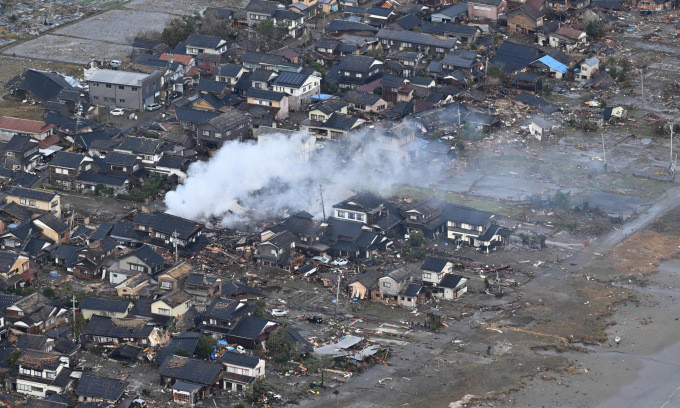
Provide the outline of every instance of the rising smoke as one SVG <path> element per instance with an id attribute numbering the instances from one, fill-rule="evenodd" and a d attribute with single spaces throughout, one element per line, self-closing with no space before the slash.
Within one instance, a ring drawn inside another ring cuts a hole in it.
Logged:
<path id="1" fill-rule="evenodd" d="M 274 142 L 264 143 L 229 141 L 207 162 L 195 162 L 189 168 L 185 182 L 166 194 L 165 203 L 170 214 L 205 222 L 213 217 L 221 218 L 223 226 L 233 226 L 269 216 L 280 216 L 292 211 L 305 210 L 318 217 L 323 213 L 320 202 L 319 185 L 324 185 L 324 198 L 327 214 L 332 204 L 347 198 L 352 191 L 366 190 L 382 195 L 388 195 L 396 185 L 427 186 L 439 179 L 444 163 L 423 157 L 410 163 L 403 156 L 386 150 L 386 133 L 369 129 L 351 134 L 347 143 L 340 147 L 327 141 L 325 148 L 316 151 L 312 159 L 305 161 L 300 156 L 301 146 L 308 136 L 305 132 L 297 132 L 289 138 L 281 136 Z M 413 124 L 403 124 L 400 130 L 415 133 L 419 128 Z M 232 210 L 238 205 L 248 209 L 245 213 L 238 214 Z M 418 143 L 418 136 L 412 143 Z"/>

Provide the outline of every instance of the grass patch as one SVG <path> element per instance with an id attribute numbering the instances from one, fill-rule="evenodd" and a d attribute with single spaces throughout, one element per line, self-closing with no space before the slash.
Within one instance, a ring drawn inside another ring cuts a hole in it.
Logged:
<path id="1" fill-rule="evenodd" d="M 4 101 L 0 101 L 0 116 L 9 116 L 34 120 L 43 120 L 44 111 L 42 105 L 38 104 L 34 105 L 28 103 L 24 104 L 17 100 L 9 99 Z"/>

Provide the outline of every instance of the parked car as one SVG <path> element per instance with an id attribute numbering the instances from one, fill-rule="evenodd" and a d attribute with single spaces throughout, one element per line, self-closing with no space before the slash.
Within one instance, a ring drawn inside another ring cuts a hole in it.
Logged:
<path id="1" fill-rule="evenodd" d="M 321 316 L 315 315 L 317 316 L 313 316 L 307 319 L 307 322 L 315 324 L 321 324 L 323 323 L 323 319 Z"/>
<path id="2" fill-rule="evenodd" d="M 287 316 L 288 312 L 286 310 L 280 309 L 272 309 L 271 311 L 271 315 L 275 317 L 283 317 Z"/>
<path id="3" fill-rule="evenodd" d="M 34 169 L 36 170 L 34 171 L 40 171 L 44 170 L 48 168 L 48 165 L 45 163 L 40 163 L 36 165 Z"/>
<path id="4" fill-rule="evenodd" d="M 113 116 L 123 116 L 124 114 L 124 110 L 121 108 L 114 108 L 110 110 L 110 114 Z"/>
<path id="5" fill-rule="evenodd" d="M 120 67 L 122 65 L 122 61 L 118 60 L 111 60 L 110 62 L 110 66 L 112 69 L 116 69 Z"/>
<path id="6" fill-rule="evenodd" d="M 161 105 L 157 103 L 154 103 L 147 106 L 146 105 L 146 110 L 149 111 L 155 111 L 161 109 L 162 107 Z"/>
<path id="7" fill-rule="evenodd" d="M 315 262 L 316 261 L 320 263 L 327 264 L 331 261 L 331 259 L 324 256 L 316 256 L 312 258 Z"/>
<path id="8" fill-rule="evenodd" d="M 346 259 L 340 258 L 336 258 L 332 263 L 333 265 L 338 266 L 343 266 L 347 265 L 349 261 Z"/>

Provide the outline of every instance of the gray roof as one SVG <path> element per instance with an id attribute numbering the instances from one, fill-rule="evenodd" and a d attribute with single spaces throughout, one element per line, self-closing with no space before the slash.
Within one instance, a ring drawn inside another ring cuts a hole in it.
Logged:
<path id="1" fill-rule="evenodd" d="M 356 103 L 367 105 L 373 105 L 381 99 L 381 96 L 373 93 L 369 93 L 352 90 L 343 95 L 343 99 L 347 101 L 347 102 Z"/>
<path id="2" fill-rule="evenodd" d="M 272 15 L 279 7 L 280 3 L 274 1 L 258 0 L 251 0 L 246 6 L 244 10 L 257 13 L 267 14 Z"/>
<path id="3" fill-rule="evenodd" d="M 164 264 L 166 260 L 160 255 L 148 246 L 145 245 L 141 247 L 127 253 L 122 256 L 121 255 L 121 259 L 129 256 L 134 255 L 141 260 L 148 266 L 151 268 L 155 268 Z"/>
<path id="4" fill-rule="evenodd" d="M 179 239 L 188 239 L 193 234 L 201 228 L 201 225 L 193 221 L 165 213 L 156 213 L 148 214 L 140 213 L 133 218 L 133 223 L 152 227 L 153 229 L 170 235 L 177 231 Z"/>
<path id="5" fill-rule="evenodd" d="M 421 267 L 421 270 L 428 271 L 438 272 L 442 272 L 444 268 L 449 261 L 445 259 L 433 257 L 428 257 L 425 261 Z"/>
<path id="6" fill-rule="evenodd" d="M 223 369 L 223 364 L 215 363 L 179 356 L 172 356 L 171 358 L 167 358 L 158 369 L 159 374 L 162 376 L 205 385 L 210 385 L 214 383 Z"/>
<path id="7" fill-rule="evenodd" d="M 291 10 L 286 10 L 280 9 L 275 11 L 272 15 L 273 18 L 277 20 L 281 20 L 296 21 L 301 19 L 304 18 L 304 15 Z"/>
<path id="8" fill-rule="evenodd" d="M 220 64 L 217 68 L 215 72 L 215 76 L 236 77 L 243 68 L 243 66 L 238 64 L 232 63 L 226 63 L 224 64 Z"/>
<path id="9" fill-rule="evenodd" d="M 80 379 L 76 391 L 76 395 L 84 397 L 89 397 L 113 401 L 118 401 L 122 396 L 128 386 L 128 382 L 117 379 L 92 376 L 88 374 L 83 374 Z"/>
<path id="10" fill-rule="evenodd" d="M 241 367 L 254 368 L 257 366 L 260 360 L 256 357 L 250 356 L 229 351 L 226 351 L 220 359 L 222 363 Z"/>
<path id="11" fill-rule="evenodd" d="M 87 79 L 88 82 L 96 82 L 132 86 L 141 86 L 142 81 L 146 79 L 151 74 L 104 69 L 97 69 Z"/>
<path id="12" fill-rule="evenodd" d="M 453 18 L 467 13 L 468 9 L 468 5 L 464 2 L 460 2 L 432 14 L 443 14 L 449 17 Z"/>
<path id="13" fill-rule="evenodd" d="M 508 12 L 508 16 L 513 16 L 518 14 L 522 14 L 530 20 L 537 21 L 545 16 L 543 12 L 530 5 L 525 3 L 518 7 Z"/>
<path id="14" fill-rule="evenodd" d="M 122 187 L 128 179 L 124 177 L 112 174 L 105 173 L 85 172 L 78 175 L 77 180 L 86 183 L 84 184 L 94 185 L 101 184 L 105 186 L 111 186 Z"/>
<path id="15" fill-rule="evenodd" d="M 396 41 L 407 42 L 412 44 L 425 45 L 434 47 L 438 47 L 446 49 L 453 49 L 457 43 L 457 39 L 440 39 L 434 36 L 427 34 L 409 31 L 395 30 L 383 28 L 377 34 L 378 39 L 383 39 Z"/>
<path id="16" fill-rule="evenodd" d="M 345 70 L 363 72 L 368 72 L 375 62 L 379 62 L 375 58 L 367 56 L 357 55 L 348 55 L 343 58 L 338 65 L 341 70 Z"/>
<path id="17" fill-rule="evenodd" d="M 15 196 L 23 198 L 32 199 L 49 202 L 54 198 L 57 194 L 45 191 L 35 190 L 18 187 L 12 187 L 6 190 L 5 194 L 9 196 Z"/>
<path id="18" fill-rule="evenodd" d="M 183 122 L 188 122 L 196 124 L 201 124 L 207 122 L 219 114 L 217 112 L 209 111 L 187 108 L 176 108 L 175 112 L 178 121 Z"/>
<path id="19" fill-rule="evenodd" d="M 326 28 L 326 32 L 329 33 L 345 31 L 363 31 L 378 32 L 378 29 L 372 26 L 363 23 L 343 20 L 335 19 L 330 22 Z"/>
<path id="20" fill-rule="evenodd" d="M 219 45 L 223 40 L 219 37 L 191 33 L 186 39 L 184 43 L 188 46 L 195 46 L 204 48 L 208 48 L 217 49 Z"/>
<path id="21" fill-rule="evenodd" d="M 246 97 L 250 97 L 264 100 L 275 101 L 280 101 L 286 96 L 284 93 L 271 91 L 262 89 L 250 88 L 252 89 L 247 90 L 245 94 Z"/>
<path id="22" fill-rule="evenodd" d="M 462 276 L 458 275 L 450 274 L 446 274 L 442 279 L 439 284 L 439 286 L 453 289 L 457 287 L 460 282 L 463 278 Z"/>
<path id="23" fill-rule="evenodd" d="M 59 151 L 54 154 L 52 159 L 50 162 L 50 166 L 62 167 L 63 168 L 76 169 L 87 156 L 69 152 Z"/>
<path id="24" fill-rule="evenodd" d="M 157 153 L 162 142 L 160 139 L 145 138 L 143 137 L 126 136 L 120 144 L 116 149 L 130 151 L 133 153 L 153 154 Z"/>
<path id="25" fill-rule="evenodd" d="M 104 159 L 104 162 L 107 164 L 133 166 L 138 160 L 136 155 L 126 154 L 118 152 L 109 152 Z"/>
<path id="26" fill-rule="evenodd" d="M 99 298 L 91 297 L 86 297 L 81 300 L 79 307 L 81 309 L 104 311 L 118 313 L 123 313 L 127 312 L 130 306 L 130 302 L 126 300 L 110 299 Z"/>

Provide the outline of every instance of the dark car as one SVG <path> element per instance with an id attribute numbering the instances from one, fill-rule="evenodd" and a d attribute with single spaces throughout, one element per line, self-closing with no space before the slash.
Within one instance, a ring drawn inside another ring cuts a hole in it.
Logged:
<path id="1" fill-rule="evenodd" d="M 323 319 L 322 317 L 317 315 L 318 316 L 313 316 L 307 319 L 307 322 L 315 324 L 321 324 L 323 323 Z"/>

